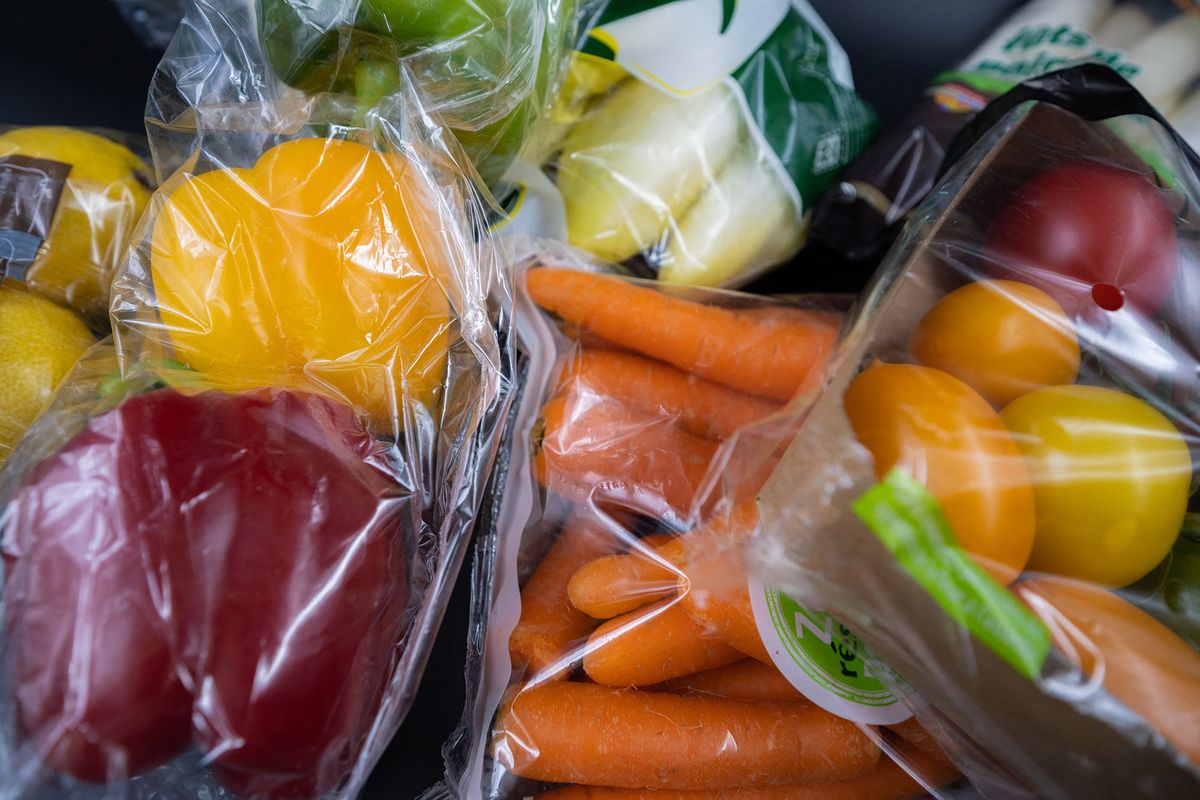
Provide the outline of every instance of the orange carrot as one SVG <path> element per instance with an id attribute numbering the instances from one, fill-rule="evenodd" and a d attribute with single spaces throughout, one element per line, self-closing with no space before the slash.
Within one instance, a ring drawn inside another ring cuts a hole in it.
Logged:
<path id="1" fill-rule="evenodd" d="M 672 600 L 664 604 L 640 609 L 607 621 L 595 630 L 588 639 L 583 658 L 584 671 L 594 683 L 616 687 L 646 686 L 693 673 L 724 666 L 744 658 L 743 654 L 715 638 L 698 625 Z"/>
<path id="2" fill-rule="evenodd" d="M 737 430 L 779 410 L 779 403 L 708 381 L 664 363 L 625 352 L 584 349 L 567 365 L 562 385 L 581 384 L 598 393 L 606 394 L 622 401 L 641 411 L 677 421 L 682 428 L 693 434 L 715 440 L 727 439 Z"/>
<path id="3" fill-rule="evenodd" d="M 827 359 L 838 330 L 823 313 L 797 314 L 796 319 L 763 318 L 672 297 L 664 291 L 644 287 L 616 277 L 575 270 L 542 267 L 528 271 L 525 285 L 537 305 L 614 343 L 671 364 L 687 372 L 749 393 L 788 401 L 802 385 L 806 376 Z"/>
<path id="4" fill-rule="evenodd" d="M 542 485 L 575 502 L 599 502 L 666 520 L 686 520 L 715 451 L 716 444 L 688 433 L 671 421 L 636 411 L 615 400 L 588 392 L 559 395 L 542 408 L 544 427 L 540 441 L 535 443 L 535 468 Z"/>
<path id="5" fill-rule="evenodd" d="M 715 515 L 703 524 L 652 551 L 633 551 L 622 555 L 605 557 L 583 566 L 571 579 L 568 586 L 569 597 L 576 608 L 598 618 L 607 618 L 631 611 L 641 606 L 675 593 L 685 575 L 681 568 L 689 554 L 711 552 L 719 558 L 734 551 L 730 544 L 748 536 L 754 531 L 758 518 L 754 501 L 745 501 L 724 512 Z"/>
<path id="6" fill-rule="evenodd" d="M 662 547 L 677 538 L 677 534 L 671 533 L 655 533 L 643 537 L 630 547 L 627 552 L 631 553 L 642 552 L 647 552 Z"/>
<path id="7" fill-rule="evenodd" d="M 723 589 L 715 591 L 700 589 L 693 583 L 687 593 L 683 596 L 681 606 L 694 621 L 737 650 L 765 664 L 773 664 L 762 641 L 755 622 L 748 592 L 744 583 L 738 588 Z"/>
<path id="8" fill-rule="evenodd" d="M 620 549 L 622 543 L 598 520 L 586 515 L 575 514 L 570 518 L 521 591 L 521 616 L 510 637 L 509 648 L 514 666 L 526 665 L 530 674 L 538 674 L 557 664 L 555 678 L 564 677 L 569 671 L 569 660 L 566 655 L 571 646 L 587 637 L 596 626 L 595 620 L 574 608 L 568 599 L 567 586 L 570 577 L 581 565 Z"/>
<path id="9" fill-rule="evenodd" d="M 940 755 L 942 751 L 934 739 L 914 717 L 900 723 L 887 726 L 887 729 L 903 739 L 908 745 L 927 753 Z"/>
<path id="10" fill-rule="evenodd" d="M 570 579 L 568 585 L 568 596 L 575 608 L 595 618 L 606 619 L 632 611 L 646 604 L 678 592 L 682 573 L 675 564 L 682 563 L 688 541 L 682 537 L 677 537 L 655 549 L 632 550 L 626 554 L 602 557 L 581 567 Z"/>
<path id="11" fill-rule="evenodd" d="M 735 787 L 713 790 L 667 790 L 616 788 L 577 785 L 561 787 L 538 795 L 538 800 L 912 800 L 927 795 L 926 789 L 890 758 L 882 758 L 874 770 L 865 776 L 844 781 L 824 783 L 806 783 L 757 787 Z M 918 750 L 902 751 L 902 758 L 930 785 L 938 788 L 948 785 L 962 776 L 947 759 L 933 757 Z"/>
<path id="12" fill-rule="evenodd" d="M 871 773 L 879 759 L 880 750 L 855 724 L 836 717 L 815 706 L 795 703 L 756 703 L 701 696 L 683 696 L 568 682 L 552 682 L 519 691 L 501 713 L 493 741 L 495 760 L 508 771 L 534 780 L 632 788 L 703 789 L 851 779 Z"/>
<path id="13" fill-rule="evenodd" d="M 726 666 L 673 679 L 652 689 L 687 694 L 706 694 L 733 699 L 769 702 L 809 702 L 775 667 L 750 658 L 744 659 Z"/>

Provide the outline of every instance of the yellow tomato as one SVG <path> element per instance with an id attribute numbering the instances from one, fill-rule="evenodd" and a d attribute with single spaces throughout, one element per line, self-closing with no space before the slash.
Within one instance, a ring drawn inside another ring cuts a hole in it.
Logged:
<path id="1" fill-rule="evenodd" d="M 996 406 L 1002 406 L 1024 393 L 1046 386 L 1071 383 L 1075 380 L 1080 364 L 1080 349 L 1073 325 L 1059 304 L 1046 292 L 1022 282 L 1007 280 L 988 280 L 968 284 L 946 295 L 929 310 L 913 331 L 908 345 L 913 357 L 922 364 L 943 370 L 964 381 Z"/>
<path id="2" fill-rule="evenodd" d="M 1043 577 L 1018 584 L 1015 591 L 1045 623 L 1052 633 L 1056 646 L 1087 675 L 1098 675 L 1105 689 L 1155 728 L 1167 740 L 1195 764 L 1200 762 L 1200 654 L 1151 616 L 1103 588 L 1061 578 Z"/>
<path id="3" fill-rule="evenodd" d="M 366 412 L 380 426 L 402 425 L 407 401 L 431 407 L 438 401 L 446 375 L 450 325 L 449 302 L 440 282 L 451 272 L 436 211 L 405 158 L 380 153 L 352 141 L 304 139 L 283 143 L 266 152 L 252 169 L 222 169 L 190 177 L 171 192 L 159 211 L 153 231 L 151 265 L 159 315 L 175 354 L 215 386 L 232 391 L 267 386 L 305 388 L 339 397 Z"/>
<path id="4" fill-rule="evenodd" d="M 1186 509 L 1192 472 L 1190 454 L 1178 431 L 1160 412 L 1141 400 L 1108 388 L 1070 385 L 1042 389 L 1020 397 L 1003 410 L 1002 417 L 1029 462 L 1037 504 L 1037 529 L 1030 569 L 1084 579 L 1111 586 L 1124 586 L 1142 577 L 1162 560 L 1179 534 Z"/>
<path id="5" fill-rule="evenodd" d="M 864 371 L 851 383 L 844 397 L 844 406 L 857 439 L 872 453 L 876 475 L 881 479 L 897 466 L 905 469 L 936 496 L 962 548 L 1005 585 L 1016 578 L 1028 559 L 1034 536 L 1034 504 L 1029 472 L 1015 443 L 992 407 L 969 386 L 947 373 L 924 366 L 877 364 Z"/>

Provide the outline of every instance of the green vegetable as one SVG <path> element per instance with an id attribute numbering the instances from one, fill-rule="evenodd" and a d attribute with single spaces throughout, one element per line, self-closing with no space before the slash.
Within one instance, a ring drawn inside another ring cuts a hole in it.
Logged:
<path id="1" fill-rule="evenodd" d="M 1187 514 L 1184 531 L 1164 560 L 1149 574 L 1128 589 L 1129 599 L 1200 650 L 1200 514 Z"/>
<path id="2" fill-rule="evenodd" d="M 642 251 L 652 250 L 663 238 L 672 222 L 681 218 L 734 153 L 745 134 L 740 107 L 731 88 L 723 83 L 689 96 L 674 98 L 640 81 L 624 81 L 605 97 L 593 102 L 587 113 L 566 137 L 558 163 L 557 185 L 564 199 L 570 242 L 609 260 L 623 261 Z"/>
<path id="3" fill-rule="evenodd" d="M 522 4 L 503 0 L 348 0 L 321 2 L 310 0 L 259 0 L 259 34 L 270 63 L 283 81 L 310 94 L 329 92 L 354 95 L 368 107 L 400 87 L 400 61 L 411 57 L 414 76 L 459 138 L 481 175 L 491 184 L 498 180 L 522 145 L 530 127 L 556 85 L 574 28 L 575 0 L 527 0 Z"/>

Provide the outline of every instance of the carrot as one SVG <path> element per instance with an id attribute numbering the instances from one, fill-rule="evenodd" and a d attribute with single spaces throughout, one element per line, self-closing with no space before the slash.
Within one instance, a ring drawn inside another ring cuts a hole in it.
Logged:
<path id="1" fill-rule="evenodd" d="M 769 702 L 809 702 L 775 667 L 749 658 L 745 658 L 730 665 L 673 679 L 653 688 L 660 691 L 689 694 L 706 694 L 733 699 Z"/>
<path id="2" fill-rule="evenodd" d="M 568 521 L 521 591 L 521 615 L 509 639 L 509 651 L 514 665 L 526 665 L 531 674 L 538 674 L 557 664 L 555 678 L 564 677 L 569 670 L 569 659 L 566 655 L 571 645 L 585 639 L 596 626 L 595 620 L 571 606 L 567 593 L 568 580 L 578 567 L 596 558 L 619 550 L 621 542 L 596 519 L 586 515 L 575 514 Z"/>
<path id="3" fill-rule="evenodd" d="M 743 583 L 740 587 L 713 591 L 698 589 L 694 583 L 682 599 L 682 608 L 694 621 L 737 650 L 765 664 L 772 664 L 771 658 L 762 642 L 753 614 L 748 591 Z"/>
<path id="4" fill-rule="evenodd" d="M 693 673 L 724 666 L 744 658 L 743 654 L 715 638 L 698 625 L 672 600 L 664 604 L 637 610 L 610 620 L 598 627 L 588 639 L 583 658 L 584 671 L 595 683 L 614 687 L 646 686 Z"/>
<path id="5" fill-rule="evenodd" d="M 941 754 L 941 750 L 933 738 L 914 717 L 900 723 L 886 726 L 888 730 L 900 737 L 909 745 L 926 753 Z"/>
<path id="6" fill-rule="evenodd" d="M 494 756 L 499 765 L 517 775 L 541 781 L 631 788 L 702 789 L 850 779 L 871 773 L 879 759 L 880 749 L 854 724 L 813 706 L 794 703 L 755 703 L 701 696 L 683 696 L 568 682 L 544 683 L 517 693 L 500 715 L 494 739 Z"/>
<path id="7" fill-rule="evenodd" d="M 542 486 L 579 503 L 598 502 L 676 522 L 687 518 L 716 449 L 715 443 L 687 433 L 671 421 L 633 410 L 621 402 L 587 392 L 556 396 L 542 408 L 543 432 L 535 447 L 535 468 Z"/>
<path id="8" fill-rule="evenodd" d="M 563 385 L 580 384 L 623 401 L 641 411 L 677 421 L 682 428 L 695 435 L 715 440 L 727 439 L 737 430 L 779 410 L 779 403 L 708 381 L 663 363 L 625 352 L 584 349 L 577 354 L 565 371 Z"/>
<path id="9" fill-rule="evenodd" d="M 890 758 L 883 758 L 872 772 L 864 776 L 844 781 L 824 783 L 807 783 L 758 787 L 735 787 L 713 790 L 665 790 L 616 788 L 578 785 L 561 787 L 538 795 L 538 800 L 910 800 L 927 795 L 926 789 Z M 914 750 L 902 752 L 902 757 L 926 783 L 938 788 L 948 785 L 962 776 L 948 760 Z"/>
<path id="10" fill-rule="evenodd" d="M 611 276 L 574 270 L 542 267 L 530 270 L 526 276 L 526 286 L 535 304 L 614 343 L 668 363 L 706 379 L 749 393 L 788 401 L 802 385 L 806 376 L 826 360 L 838 331 L 825 314 L 798 314 L 796 319 L 759 318 L 735 311 L 685 300 Z"/>
<path id="11" fill-rule="evenodd" d="M 725 555 L 731 549 L 728 543 L 748 536 L 754 531 L 758 518 L 754 501 L 741 502 L 728 512 L 715 515 L 703 524 L 652 551 L 632 551 L 626 554 L 601 558 L 580 568 L 572 577 L 568 586 L 569 597 L 576 608 L 598 618 L 610 618 L 676 593 L 684 576 L 681 568 L 689 553 L 711 552 Z"/>
<path id="12" fill-rule="evenodd" d="M 569 579 L 568 596 L 575 608 L 597 619 L 608 619 L 634 610 L 646 604 L 678 592 L 682 574 L 674 564 L 682 562 L 688 542 L 682 537 L 677 537 L 657 548 L 646 550 L 632 550 L 626 554 L 602 557 L 583 566 Z"/>

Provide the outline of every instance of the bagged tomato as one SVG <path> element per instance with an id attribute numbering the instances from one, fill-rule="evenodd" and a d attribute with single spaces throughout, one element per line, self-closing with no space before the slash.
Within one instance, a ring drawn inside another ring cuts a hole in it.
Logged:
<path id="1" fill-rule="evenodd" d="M 112 284 L 114 339 L 87 357 L 7 460 L 0 478 L 5 566 L 0 688 L 0 796 L 62 795 L 280 798 L 355 797 L 407 711 L 461 560 L 509 401 L 508 283 L 484 230 L 478 186 L 410 87 L 401 102 L 348 127 L 338 99 L 312 99 L 299 105 L 249 103 L 226 107 L 220 122 L 198 115 L 187 138 L 198 146 L 154 196 Z M 279 130 L 303 116 L 290 136 Z"/>
<path id="2" fill-rule="evenodd" d="M 555 245 L 521 243 L 518 250 L 518 336 L 527 361 L 522 399 L 512 423 L 492 525 L 477 550 L 476 589 L 480 601 L 470 646 L 468 710 L 448 754 L 448 779 L 428 796 L 493 798 L 686 795 L 765 790 L 803 796 L 818 788 L 851 796 L 916 797 L 956 782 L 960 773 L 909 717 L 908 698 L 878 690 L 872 707 L 841 705 L 803 680 L 768 619 L 752 608 L 742 550 L 759 530 L 756 496 L 823 377 L 843 316 L 830 301 L 782 301 L 637 279 L 582 261 L 580 254 Z M 835 630 L 833 642 L 860 668 L 885 669 Z"/>
<path id="3" fill-rule="evenodd" d="M 763 533 L 747 555 L 759 580 L 831 612 L 924 698 L 918 717 L 982 790 L 1008 796 L 1189 796 L 1200 786 L 1200 654 L 1197 641 L 1195 478 L 1200 439 L 1196 408 L 1200 354 L 1195 315 L 1200 159 L 1139 93 L 1111 69 L 1093 65 L 1047 74 L 1005 94 L 976 119 L 951 151 L 954 166 L 903 236 L 857 309 L 822 393 L 761 494 Z"/>

